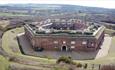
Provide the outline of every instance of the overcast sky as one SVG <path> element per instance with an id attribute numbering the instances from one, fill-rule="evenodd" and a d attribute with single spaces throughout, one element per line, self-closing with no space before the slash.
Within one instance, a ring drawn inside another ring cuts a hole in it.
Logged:
<path id="1" fill-rule="evenodd" d="M 115 0 L 0 0 L 0 4 L 6 4 L 11 3 L 9 4 L 14 3 L 12 4 L 18 3 L 22 3 L 23 4 L 28 3 L 32 3 L 45 4 L 64 4 L 77 5 L 85 6 L 98 7 L 110 8 L 114 8 L 115 10 Z"/>

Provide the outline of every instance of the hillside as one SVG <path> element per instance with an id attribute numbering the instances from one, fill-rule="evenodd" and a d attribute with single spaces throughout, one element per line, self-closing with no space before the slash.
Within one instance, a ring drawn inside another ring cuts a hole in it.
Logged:
<path id="1" fill-rule="evenodd" d="M 53 18 L 56 17 L 62 17 L 69 16 L 69 18 L 81 18 L 86 17 L 87 22 L 88 21 L 101 22 L 99 21 L 108 22 L 115 22 L 115 15 L 114 17 L 115 13 L 114 14 L 115 10 L 115 9 L 100 8 L 96 7 L 90 7 L 84 6 L 72 5 L 56 4 L 3 4 L 5 5 L 0 5 L 0 14 L 3 14 L 0 16 L 24 16 L 28 17 L 29 14 L 29 17 L 35 16 L 40 17 L 42 16 L 44 18 L 48 18 L 53 16 Z"/>

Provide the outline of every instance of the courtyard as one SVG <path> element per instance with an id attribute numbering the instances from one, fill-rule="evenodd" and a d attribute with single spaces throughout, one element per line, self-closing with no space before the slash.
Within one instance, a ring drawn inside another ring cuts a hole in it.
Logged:
<path id="1" fill-rule="evenodd" d="M 41 52 L 35 51 L 33 50 L 32 46 L 29 42 L 27 38 L 25 37 L 24 33 L 20 33 L 22 34 L 18 34 L 18 40 L 20 41 L 18 41 L 20 45 L 21 50 L 23 53 L 23 54 L 32 56 L 41 57 L 55 58 L 56 59 L 60 57 L 61 56 L 69 56 L 73 58 L 71 59 L 80 60 L 89 60 L 102 58 L 103 57 L 108 55 L 106 54 L 108 54 L 111 43 L 112 37 L 110 37 L 106 35 L 104 39 L 104 41 L 101 46 L 101 49 L 98 50 L 93 52 L 86 52 L 88 53 L 79 51 L 76 52 L 72 51 L 67 51 L 69 52 L 65 51 L 45 51 L 45 50 Z"/>

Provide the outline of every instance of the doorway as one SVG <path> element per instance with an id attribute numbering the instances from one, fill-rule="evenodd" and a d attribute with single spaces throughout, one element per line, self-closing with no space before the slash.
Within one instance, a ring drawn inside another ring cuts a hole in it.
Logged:
<path id="1" fill-rule="evenodd" d="M 62 51 L 67 51 L 67 46 L 62 46 L 62 50 L 61 48 Z"/>

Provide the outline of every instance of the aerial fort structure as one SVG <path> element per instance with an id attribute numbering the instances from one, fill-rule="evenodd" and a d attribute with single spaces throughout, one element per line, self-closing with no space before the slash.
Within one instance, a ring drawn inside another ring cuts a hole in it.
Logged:
<path id="1" fill-rule="evenodd" d="M 33 23 L 27 24 L 24 26 L 25 30 L 25 35 L 31 44 L 34 50 L 40 51 L 44 50 L 53 51 L 95 51 L 99 49 L 100 49 L 100 47 L 104 39 L 104 31 L 105 27 L 101 25 L 95 23 L 89 22 L 84 22 L 79 19 L 47 19 L 47 20 L 39 22 L 35 22 Z"/>

